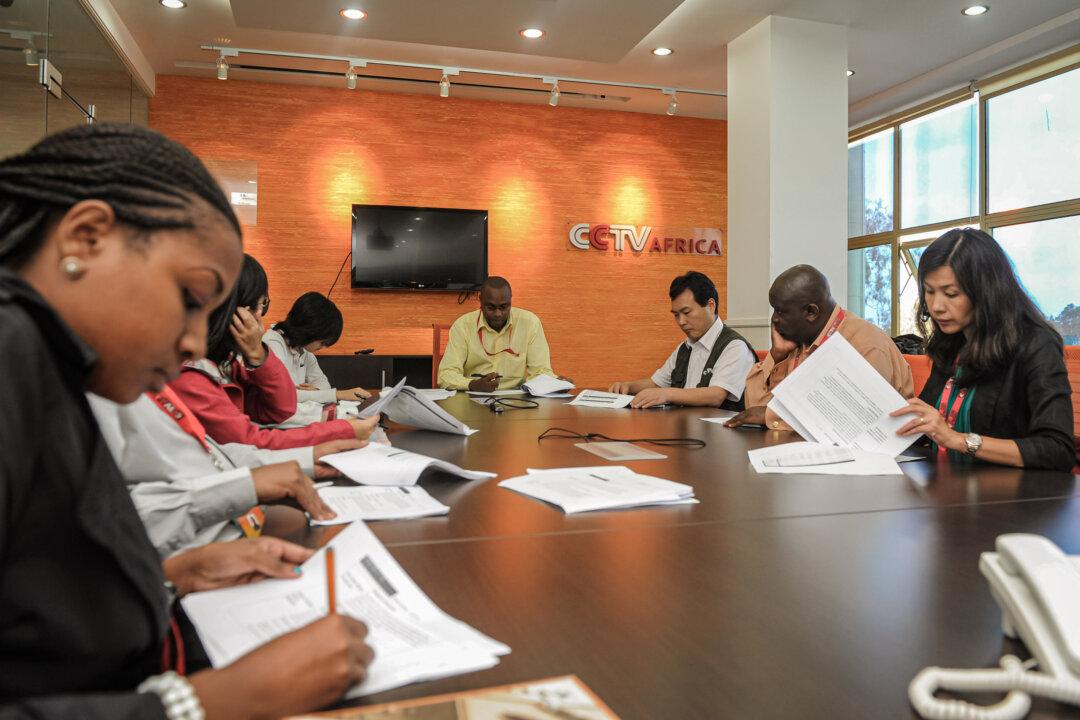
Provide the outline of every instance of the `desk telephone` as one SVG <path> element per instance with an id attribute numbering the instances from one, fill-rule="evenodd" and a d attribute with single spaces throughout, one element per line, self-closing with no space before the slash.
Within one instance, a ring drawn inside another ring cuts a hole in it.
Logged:
<path id="1" fill-rule="evenodd" d="M 996 551 L 981 554 L 979 568 L 990 584 L 992 595 L 1002 610 L 1002 630 L 1007 637 L 1021 640 L 1033 657 L 1024 663 L 1012 655 L 1002 656 L 999 669 L 958 670 L 933 667 L 926 668 L 913 679 L 909 687 L 909 698 L 918 715 L 933 720 L 1019 720 L 1029 713 L 1032 695 L 1074 705 L 1080 705 L 1080 556 L 1067 556 L 1048 539 L 1032 534 L 1005 534 L 996 539 Z M 938 689 L 960 692 L 1007 692 L 1006 698 L 994 705 L 982 706 L 964 701 L 940 699 L 933 695 Z"/>

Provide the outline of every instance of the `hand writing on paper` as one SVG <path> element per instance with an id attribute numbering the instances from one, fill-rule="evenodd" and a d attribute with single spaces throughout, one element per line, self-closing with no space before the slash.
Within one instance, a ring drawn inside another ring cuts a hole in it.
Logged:
<path id="1" fill-rule="evenodd" d="M 471 381 L 468 386 L 469 390 L 480 392 L 493 392 L 498 389 L 499 381 L 502 377 L 497 373 L 493 372 Z"/>
<path id="2" fill-rule="evenodd" d="M 340 401 L 358 401 L 369 398 L 371 397 L 371 393 L 361 388 L 357 387 L 358 388 L 344 389 L 340 389 L 336 391 L 336 398 Z"/>
<path id="3" fill-rule="evenodd" d="M 647 408 L 671 402 L 669 388 L 653 388 L 646 388 L 637 393 L 629 405 L 633 408 Z"/>
<path id="4" fill-rule="evenodd" d="M 230 332 L 239 350 L 243 355 L 249 365 L 258 366 L 262 364 L 266 357 L 266 349 L 262 342 L 262 337 L 264 333 L 261 320 L 246 307 L 238 307 L 233 317 L 230 328 Z"/>
<path id="5" fill-rule="evenodd" d="M 257 497 L 260 503 L 275 504 L 287 504 L 298 508 L 308 513 L 316 520 L 328 520 L 337 516 L 321 499 L 311 480 L 302 472 L 298 463 L 292 462 L 278 463 L 255 468 L 251 471 Z"/>
<path id="6" fill-rule="evenodd" d="M 165 577 L 175 584 L 181 595 L 193 592 L 220 588 L 249 583 L 266 578 L 298 578 L 297 567 L 313 554 L 313 550 L 276 538 L 260 537 L 253 539 L 243 539 L 231 542 L 216 542 L 175 555 L 163 561 L 162 565 Z"/>
<path id="7" fill-rule="evenodd" d="M 937 409 L 917 398 L 911 398 L 905 407 L 900 408 L 890 413 L 891 417 L 898 417 L 903 415 L 912 414 L 917 415 L 895 433 L 901 436 L 908 436 L 923 433 L 940 446 L 952 450 L 967 452 L 967 446 L 964 434 L 955 431 L 949 427 L 945 419 Z"/>
<path id="8" fill-rule="evenodd" d="M 365 679 L 367 668 L 374 658 L 374 651 L 365 641 L 368 630 L 363 623 L 342 614 L 331 614 L 300 629 L 276 638 L 221 670 L 206 670 L 193 674 L 190 678 L 206 714 L 207 720 L 272 718 L 290 716 L 324 707 L 340 699 L 347 690 Z"/>

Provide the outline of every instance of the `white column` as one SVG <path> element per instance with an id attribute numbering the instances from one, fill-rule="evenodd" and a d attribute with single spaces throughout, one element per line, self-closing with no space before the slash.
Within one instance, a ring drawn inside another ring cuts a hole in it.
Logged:
<path id="1" fill-rule="evenodd" d="M 762 350 L 769 346 L 769 318 L 768 289 L 774 277 L 794 264 L 810 263 L 825 273 L 839 302 L 845 303 L 847 288 L 847 49 L 846 28 L 842 26 L 770 16 L 728 44 L 728 322 Z"/>

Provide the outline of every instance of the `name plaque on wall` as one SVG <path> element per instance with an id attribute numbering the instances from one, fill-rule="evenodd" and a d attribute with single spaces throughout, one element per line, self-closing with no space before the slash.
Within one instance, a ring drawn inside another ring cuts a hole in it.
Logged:
<path id="1" fill-rule="evenodd" d="M 677 254 L 722 256 L 722 234 L 720 228 L 692 228 L 639 226 L 623 224 L 568 223 L 568 240 L 572 248 L 584 251 L 594 250 L 619 252 Z"/>

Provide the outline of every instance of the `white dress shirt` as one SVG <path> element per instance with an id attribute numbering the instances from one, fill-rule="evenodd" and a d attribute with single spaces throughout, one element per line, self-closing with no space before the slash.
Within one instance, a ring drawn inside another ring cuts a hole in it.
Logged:
<path id="1" fill-rule="evenodd" d="M 723 323 L 718 317 L 712 326 L 698 341 L 692 342 L 688 339 L 676 347 L 662 367 L 652 375 L 651 379 L 658 387 L 671 387 L 672 374 L 675 368 L 679 350 L 684 344 L 690 348 L 690 356 L 685 387 L 691 389 L 698 385 L 713 347 L 724 327 Z M 748 373 L 757 360 L 745 343 L 733 340 L 724 350 L 714 365 L 709 387 L 721 387 L 728 391 L 730 397 L 736 400 L 742 396 Z"/>

